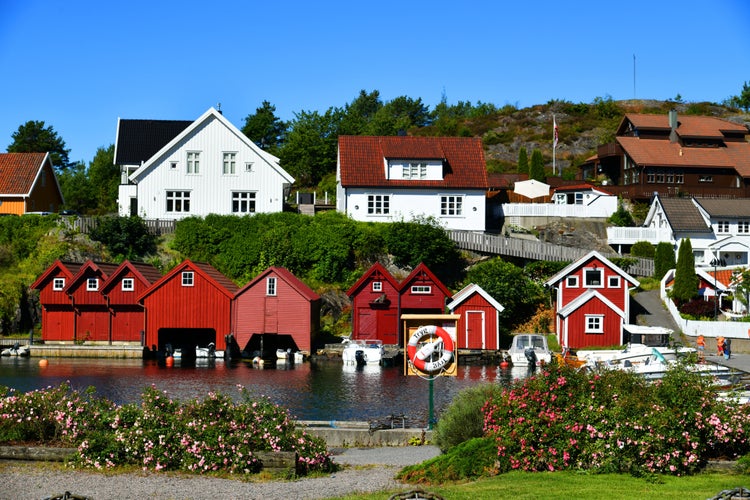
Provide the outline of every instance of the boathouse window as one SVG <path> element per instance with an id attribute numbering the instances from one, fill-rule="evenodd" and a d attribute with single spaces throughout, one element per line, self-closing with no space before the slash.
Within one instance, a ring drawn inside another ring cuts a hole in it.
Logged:
<path id="1" fill-rule="evenodd" d="M 166 212 L 190 212 L 190 191 L 166 191 Z"/>
<path id="2" fill-rule="evenodd" d="M 187 151 L 187 174 L 198 174 L 200 171 L 200 152 L 196 151 Z"/>
<path id="3" fill-rule="evenodd" d="M 87 281 L 87 291 L 98 291 L 98 278 L 88 278 Z"/>
<path id="4" fill-rule="evenodd" d="M 584 274 L 585 286 L 588 287 L 594 288 L 603 286 L 603 279 L 604 269 L 593 268 L 584 270 Z"/>
<path id="5" fill-rule="evenodd" d="M 578 276 L 568 276 L 566 282 L 568 288 L 577 288 L 579 285 L 579 280 Z"/>
<path id="6" fill-rule="evenodd" d="M 223 152 L 223 175 L 232 175 L 236 174 L 236 154 L 238 153 L 232 152 Z"/>
<path id="7" fill-rule="evenodd" d="M 618 276 L 610 276 L 608 279 L 608 287 L 611 288 L 620 288 L 621 284 L 620 277 Z"/>
<path id="8" fill-rule="evenodd" d="M 717 221 L 717 233 L 729 233 L 729 221 L 727 220 L 721 220 Z"/>
<path id="9" fill-rule="evenodd" d="M 603 315 L 585 315 L 585 320 L 586 324 L 585 333 L 603 333 Z"/>
<path id="10" fill-rule="evenodd" d="M 269 296 L 276 296 L 276 278 L 274 277 L 268 277 L 266 283 L 266 295 Z"/>
<path id="11" fill-rule="evenodd" d="M 372 291 L 375 292 L 382 292 L 382 282 L 378 281 L 372 283 Z"/>
<path id="12" fill-rule="evenodd" d="M 194 273 L 191 271 L 184 271 L 186 272 L 182 272 L 182 286 L 185 287 L 190 287 L 194 286 Z"/>
<path id="13" fill-rule="evenodd" d="M 254 213 L 256 210 L 256 193 L 252 192 L 232 192 L 232 213 Z"/>
<path id="14" fill-rule="evenodd" d="M 457 196 L 449 195 L 447 196 L 441 196 L 441 212 L 440 212 L 442 216 L 458 216 L 462 215 L 463 196 Z"/>
<path id="15" fill-rule="evenodd" d="M 122 280 L 121 286 L 121 290 L 124 291 L 134 291 L 134 279 L 132 278 L 126 278 Z"/>
<path id="16" fill-rule="evenodd" d="M 414 294 L 430 294 L 431 292 L 431 286 L 423 285 L 416 285 L 411 287 L 411 293 Z"/>
<path id="17" fill-rule="evenodd" d="M 65 285 L 65 278 L 54 278 L 53 283 L 53 290 L 56 291 L 60 291 L 64 289 Z"/>
<path id="18" fill-rule="evenodd" d="M 367 213 L 370 215 L 386 215 L 390 213 L 390 195 L 368 195 L 368 200 Z"/>

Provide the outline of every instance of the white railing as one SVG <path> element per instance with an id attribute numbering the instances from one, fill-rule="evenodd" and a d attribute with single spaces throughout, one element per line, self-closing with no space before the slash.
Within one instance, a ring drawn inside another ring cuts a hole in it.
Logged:
<path id="1" fill-rule="evenodd" d="M 528 204 L 530 203 L 511 203 L 507 204 L 502 204 L 502 210 L 505 217 L 552 217 L 575 218 L 609 218 L 613 212 L 610 207 L 599 205 L 586 206 L 582 205 L 554 204 L 548 203 Z"/>
<path id="2" fill-rule="evenodd" d="M 626 244 L 633 244 L 640 241 L 647 241 L 653 244 L 661 242 L 675 243 L 670 230 L 664 229 L 641 227 L 607 227 L 607 242 L 609 245 Z"/>

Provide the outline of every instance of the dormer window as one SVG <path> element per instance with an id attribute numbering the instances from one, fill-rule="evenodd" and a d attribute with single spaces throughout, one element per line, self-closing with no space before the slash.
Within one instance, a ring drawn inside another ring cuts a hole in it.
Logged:
<path id="1" fill-rule="evenodd" d="M 603 280 L 604 270 L 596 267 L 592 268 L 584 269 L 584 278 L 585 286 L 591 288 L 598 288 L 603 287 Z"/>
<path id="2" fill-rule="evenodd" d="M 121 290 L 125 292 L 130 292 L 134 291 L 134 279 L 132 278 L 124 278 L 121 283 Z"/>
<path id="3" fill-rule="evenodd" d="M 181 279 L 182 277 L 182 286 L 185 287 L 190 287 L 194 286 L 194 273 L 191 271 L 184 271 L 186 272 L 182 272 Z"/>
<path id="4" fill-rule="evenodd" d="M 427 163 L 407 163 L 403 165 L 402 179 L 425 179 L 427 176 Z"/>

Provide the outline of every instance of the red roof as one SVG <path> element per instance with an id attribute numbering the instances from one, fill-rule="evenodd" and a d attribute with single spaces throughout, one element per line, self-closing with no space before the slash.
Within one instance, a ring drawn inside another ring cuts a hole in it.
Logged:
<path id="1" fill-rule="evenodd" d="M 375 262 L 360 278 L 357 282 L 352 285 L 346 293 L 350 298 L 357 294 L 360 289 L 366 284 L 367 284 L 373 275 L 377 273 L 390 283 L 394 290 L 399 291 L 399 283 L 391 273 L 379 262 Z"/>
<path id="2" fill-rule="evenodd" d="M 303 282 L 292 273 L 285 268 L 272 266 L 268 268 L 247 284 L 238 291 L 236 292 L 235 296 L 239 296 L 247 290 L 256 284 L 269 274 L 274 273 L 297 292 L 301 296 L 310 301 L 320 300 L 320 296 L 311 289 Z"/>
<path id="3" fill-rule="evenodd" d="M 488 189 L 486 166 L 481 138 L 445 137 L 374 136 L 339 136 L 339 159 L 341 183 L 345 187 L 382 187 L 425 188 Z M 418 180 L 386 179 L 386 159 L 442 160 L 443 164 L 443 180 Z"/>
<path id="4" fill-rule="evenodd" d="M 47 153 L 0 153 L 0 195 L 26 195 L 30 193 L 41 168 L 42 168 L 47 157 Z"/>
<path id="5" fill-rule="evenodd" d="M 186 258 L 183 262 L 176 266 L 141 294 L 137 299 L 140 302 L 160 288 L 177 274 L 186 269 L 190 269 L 197 272 L 202 275 L 226 296 L 231 299 L 238 290 L 238 288 L 236 284 L 208 263 L 197 262 L 193 262 Z"/>
<path id="6" fill-rule="evenodd" d="M 724 137 L 723 132 L 748 134 L 748 128 L 744 125 L 714 117 L 689 115 L 679 115 L 678 120 L 677 134 L 683 137 L 687 137 L 720 138 Z M 667 114 L 626 114 L 621 124 L 620 129 L 627 120 L 635 127 L 639 129 L 670 130 L 669 117 Z"/>
<path id="7" fill-rule="evenodd" d="M 125 260 L 118 268 L 111 272 L 102 286 L 102 291 L 106 291 L 110 287 L 119 280 L 120 276 L 127 273 L 130 270 L 144 283 L 151 285 L 158 281 L 161 277 L 161 274 L 156 267 L 150 264 L 136 262 L 132 262 Z"/>
<path id="8" fill-rule="evenodd" d="M 33 289 L 41 289 L 55 270 L 60 270 L 67 275 L 69 279 L 72 279 L 78 272 L 81 267 L 80 263 L 67 262 L 61 261 L 58 259 L 44 271 L 30 287 Z"/>

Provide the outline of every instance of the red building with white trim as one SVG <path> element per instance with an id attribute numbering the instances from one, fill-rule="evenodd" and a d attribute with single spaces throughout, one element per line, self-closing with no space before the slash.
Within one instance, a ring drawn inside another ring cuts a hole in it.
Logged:
<path id="1" fill-rule="evenodd" d="M 482 350 L 499 350 L 500 322 L 500 313 L 504 310 L 503 306 L 478 285 L 470 284 L 454 295 L 452 300 L 447 306 L 451 314 L 455 314 L 460 316 L 457 323 L 457 348 L 461 349 Z"/>
<path id="2" fill-rule="evenodd" d="M 105 298 L 102 293 L 102 287 L 109 274 L 117 268 L 116 264 L 99 263 L 89 260 L 84 264 L 66 287 L 65 291 L 69 298 L 74 310 L 74 336 L 72 340 L 76 342 L 109 342 L 110 338 L 109 311 Z"/>
<path id="3" fill-rule="evenodd" d="M 352 302 L 352 339 L 363 340 L 380 339 L 385 344 L 398 344 L 400 327 L 399 316 L 399 283 L 383 265 L 377 262 L 346 292 Z"/>
<path id="4" fill-rule="evenodd" d="M 65 293 L 65 289 L 79 271 L 81 264 L 57 260 L 52 264 L 37 279 L 30 288 L 39 290 L 39 300 L 42 312 L 42 340 L 46 342 L 73 341 L 75 328 L 73 308 L 69 296 Z"/>
<path id="5" fill-rule="evenodd" d="M 137 299 L 140 295 L 161 278 L 161 274 L 154 266 L 145 263 L 131 262 L 127 260 L 111 273 L 102 286 L 102 293 L 104 297 L 110 314 L 109 331 L 109 342 L 136 342 L 140 344 L 142 340 L 142 333 L 145 329 L 145 314 L 143 306 Z"/>

